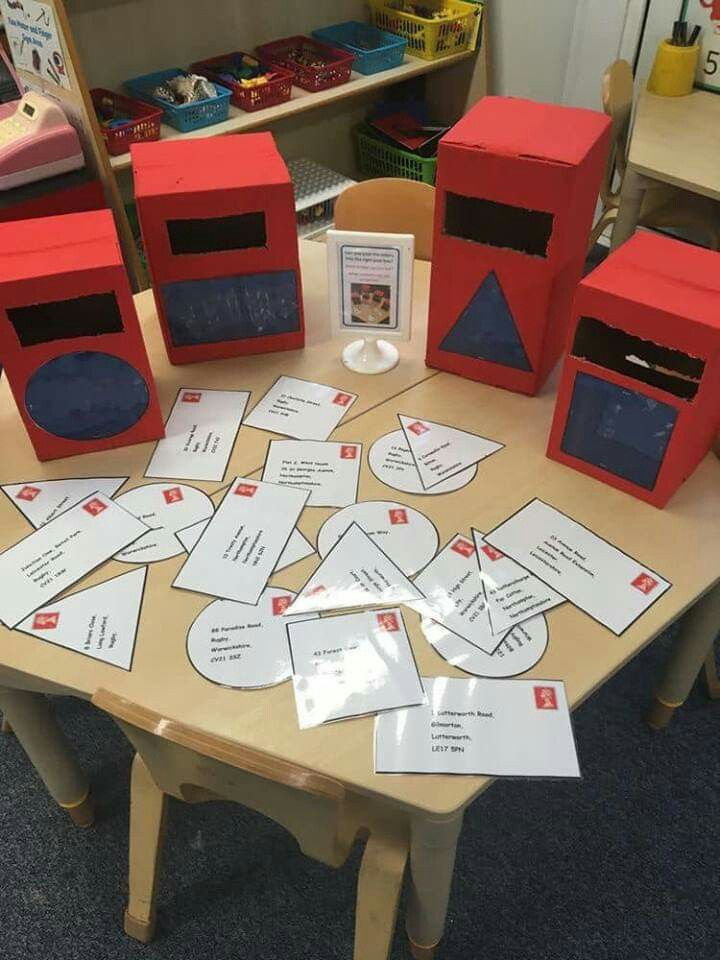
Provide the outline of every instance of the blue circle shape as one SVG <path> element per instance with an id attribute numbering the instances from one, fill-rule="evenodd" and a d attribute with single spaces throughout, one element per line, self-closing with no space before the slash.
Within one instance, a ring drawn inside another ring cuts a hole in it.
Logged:
<path id="1" fill-rule="evenodd" d="M 49 361 L 38 368 L 27 383 L 25 395 L 26 409 L 36 424 L 47 432 L 63 439 L 85 441 L 104 439 L 118 435 L 136 424 L 146 411 L 149 403 L 149 391 L 145 379 L 129 363 L 115 356 L 100 352 L 83 351 L 63 355 Z"/>

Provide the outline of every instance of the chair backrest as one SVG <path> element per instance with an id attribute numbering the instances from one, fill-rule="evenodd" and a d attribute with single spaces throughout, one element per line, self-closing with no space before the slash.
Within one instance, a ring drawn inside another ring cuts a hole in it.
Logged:
<path id="1" fill-rule="evenodd" d="M 602 190 L 603 200 L 613 195 L 613 179 L 616 171 L 622 181 L 626 167 L 627 144 L 632 110 L 634 81 L 631 65 L 626 60 L 620 59 L 610 65 L 604 72 L 601 85 L 603 110 L 612 120 L 612 146 Z"/>
<path id="2" fill-rule="evenodd" d="M 337 199 L 334 212 L 335 228 L 342 230 L 394 233 L 409 233 L 415 235 L 415 258 L 423 260 L 431 260 L 435 190 L 430 184 L 398 178 L 380 178 L 361 182 L 346 189 Z"/>

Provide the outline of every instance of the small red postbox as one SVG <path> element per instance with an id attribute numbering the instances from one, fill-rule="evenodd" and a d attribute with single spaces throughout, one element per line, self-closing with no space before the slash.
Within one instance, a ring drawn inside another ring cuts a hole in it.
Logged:
<path id="1" fill-rule="evenodd" d="M 611 121 L 601 113 L 511 98 L 484 97 L 442 139 L 439 145 L 427 354 L 427 365 L 525 394 L 537 393 L 562 352 L 575 288 L 582 274 L 592 220 L 609 147 Z"/>
<path id="2" fill-rule="evenodd" d="M 615 251 L 579 284 L 548 449 L 548 456 L 661 508 L 707 454 L 720 427 L 720 254 L 654 234 L 640 232 Z"/>
<path id="3" fill-rule="evenodd" d="M 103 210 L 0 224 L 0 360 L 38 459 L 48 460 L 158 439 L 164 435 L 164 425 L 111 211 Z"/>
<path id="4" fill-rule="evenodd" d="M 293 189 L 288 171 L 269 132 L 218 137 L 133 144 L 131 150 L 137 206 L 147 258 L 152 276 L 156 305 L 170 361 L 176 364 L 298 348 L 304 345 L 302 298 Z"/>

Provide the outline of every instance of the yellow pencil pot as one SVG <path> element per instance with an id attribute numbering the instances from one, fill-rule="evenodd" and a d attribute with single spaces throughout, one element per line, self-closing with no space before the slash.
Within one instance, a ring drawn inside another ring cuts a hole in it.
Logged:
<path id="1" fill-rule="evenodd" d="M 687 46 L 677 46 L 664 39 L 659 45 L 655 57 L 653 66 L 647 86 L 649 91 L 658 95 L 671 97 L 689 95 L 693 89 L 699 53 L 699 45 Z"/>

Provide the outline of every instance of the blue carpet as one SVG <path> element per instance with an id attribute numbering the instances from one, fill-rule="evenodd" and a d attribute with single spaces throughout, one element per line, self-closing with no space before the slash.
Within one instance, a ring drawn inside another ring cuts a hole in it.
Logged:
<path id="1" fill-rule="evenodd" d="M 668 732 L 653 735 L 641 721 L 653 677 L 665 656 L 669 639 L 664 636 L 638 657 L 574 715 L 583 775 L 582 782 L 506 781 L 495 784 L 468 812 L 461 841 L 446 936 L 439 960 L 622 960 L 718 959 L 718 860 L 720 849 L 720 709 L 696 689 Z M 59 698 L 56 713 L 89 770 L 99 810 L 97 827 L 78 831 L 49 800 L 14 737 L 1 737 L 0 957 L 4 960 L 267 960 L 349 960 L 352 954 L 352 918 L 360 848 L 339 872 L 304 858 L 290 836 L 272 822 L 235 805 L 218 803 L 190 806 L 171 800 L 156 941 L 144 947 L 126 938 L 120 929 L 126 894 L 126 847 L 130 748 L 113 723 L 85 703 Z M 392 954 L 393 960 L 408 956 L 400 924 Z"/>

